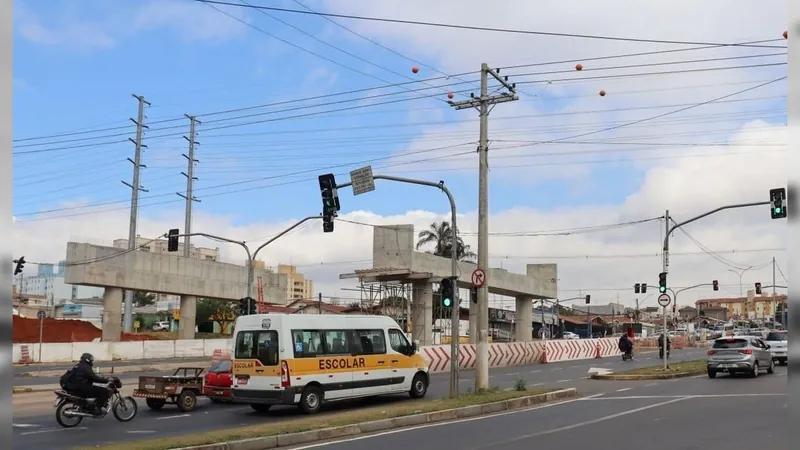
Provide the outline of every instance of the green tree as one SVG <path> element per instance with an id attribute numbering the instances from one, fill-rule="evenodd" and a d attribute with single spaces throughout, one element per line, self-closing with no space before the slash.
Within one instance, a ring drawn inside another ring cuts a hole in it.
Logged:
<path id="1" fill-rule="evenodd" d="M 138 307 L 142 307 L 153 306 L 156 302 L 156 295 L 151 293 L 140 291 L 136 291 L 134 297 L 134 306 Z"/>
<path id="2" fill-rule="evenodd" d="M 418 250 L 424 247 L 434 247 L 428 253 L 447 258 L 451 258 L 452 240 L 452 229 L 450 223 L 446 221 L 440 222 L 433 222 L 428 229 L 419 232 L 416 248 Z M 465 245 L 462 239 L 458 236 L 456 244 L 456 253 L 459 260 L 464 261 L 474 261 L 476 255 L 471 250 L 469 245 Z"/>
<path id="3" fill-rule="evenodd" d="M 236 306 L 235 302 L 231 301 L 215 299 L 202 298 L 197 300 L 196 317 L 196 323 L 202 323 L 210 321 L 219 324 L 220 329 L 224 331 L 235 319 L 236 315 Z"/>

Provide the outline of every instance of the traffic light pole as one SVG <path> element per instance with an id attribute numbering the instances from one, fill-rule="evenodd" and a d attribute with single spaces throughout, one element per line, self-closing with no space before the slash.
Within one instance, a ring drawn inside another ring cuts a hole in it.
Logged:
<path id="1" fill-rule="evenodd" d="M 247 268 L 248 272 L 247 281 L 247 285 L 248 311 L 250 311 L 254 277 L 254 261 L 260 251 L 268 245 L 290 232 L 302 224 L 310 220 L 322 218 L 320 216 L 309 216 L 304 218 L 287 228 L 258 247 L 252 254 L 245 241 L 239 241 L 219 236 L 203 233 L 193 233 L 179 234 L 178 237 L 188 237 L 199 236 L 235 244 L 241 246 L 245 251 L 247 255 Z"/>
<path id="2" fill-rule="evenodd" d="M 445 193 L 449 201 L 451 210 L 451 261 L 452 277 L 455 285 L 454 292 L 454 305 L 452 309 L 451 320 L 451 348 L 450 371 L 450 397 L 457 397 L 459 392 L 458 385 L 459 373 L 458 359 L 459 352 L 460 310 L 460 302 L 457 284 L 458 276 L 458 250 L 457 215 L 456 204 L 453 196 L 442 180 L 437 183 L 422 180 L 384 175 L 373 175 L 373 179 L 379 179 L 423 186 L 433 187 L 438 189 Z M 352 186 L 352 181 L 335 186 L 337 190 L 345 187 Z"/>

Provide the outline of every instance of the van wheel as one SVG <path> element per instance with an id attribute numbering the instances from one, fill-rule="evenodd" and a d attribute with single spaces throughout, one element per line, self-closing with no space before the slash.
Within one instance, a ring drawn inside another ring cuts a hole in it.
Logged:
<path id="1" fill-rule="evenodd" d="M 299 407 L 304 414 L 314 414 L 320 410 L 323 400 L 323 392 L 320 387 L 311 385 L 304 388 L 304 390 L 300 400 Z"/>
<path id="2" fill-rule="evenodd" d="M 423 373 L 419 373 L 414 376 L 409 394 L 413 398 L 423 398 L 426 394 L 428 387 L 428 383 L 426 378 Z"/>
<path id="3" fill-rule="evenodd" d="M 256 412 L 259 413 L 265 413 L 269 411 L 271 407 L 271 405 L 267 404 L 250 404 L 251 408 Z"/>

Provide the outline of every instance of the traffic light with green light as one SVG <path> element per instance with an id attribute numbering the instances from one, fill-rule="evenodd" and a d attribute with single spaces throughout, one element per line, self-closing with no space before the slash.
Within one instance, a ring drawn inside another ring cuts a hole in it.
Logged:
<path id="1" fill-rule="evenodd" d="M 323 219 L 323 232 L 327 233 L 335 231 L 334 230 L 333 218 L 336 217 L 337 213 L 340 209 L 340 203 L 336 187 L 335 177 L 334 174 L 326 174 L 318 176 L 323 205 L 323 209 L 322 213 Z"/>
<path id="2" fill-rule="evenodd" d="M 441 306 L 445 308 L 450 308 L 454 306 L 455 296 L 453 279 L 445 278 L 440 281 L 440 286 Z"/>
<path id="3" fill-rule="evenodd" d="M 786 188 L 776 188 L 770 190 L 770 198 L 771 218 L 776 219 L 787 218 L 786 197 Z"/>
<path id="4" fill-rule="evenodd" d="M 663 272 L 659 274 L 659 292 L 662 293 L 666 293 L 667 289 L 667 272 Z"/>

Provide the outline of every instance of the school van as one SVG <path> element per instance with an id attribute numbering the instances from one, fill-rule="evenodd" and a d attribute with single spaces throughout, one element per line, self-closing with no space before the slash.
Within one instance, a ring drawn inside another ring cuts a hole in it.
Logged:
<path id="1" fill-rule="evenodd" d="M 385 316 L 279 314 L 262 314 L 237 317 L 234 329 L 232 360 L 232 400 L 236 403 L 248 403 L 256 412 L 265 412 L 273 405 L 298 405 L 303 412 L 309 414 L 317 412 L 325 402 L 381 395 L 406 393 L 415 398 L 424 398 L 430 382 L 427 364 L 414 343 L 410 342 L 394 320 Z"/>

